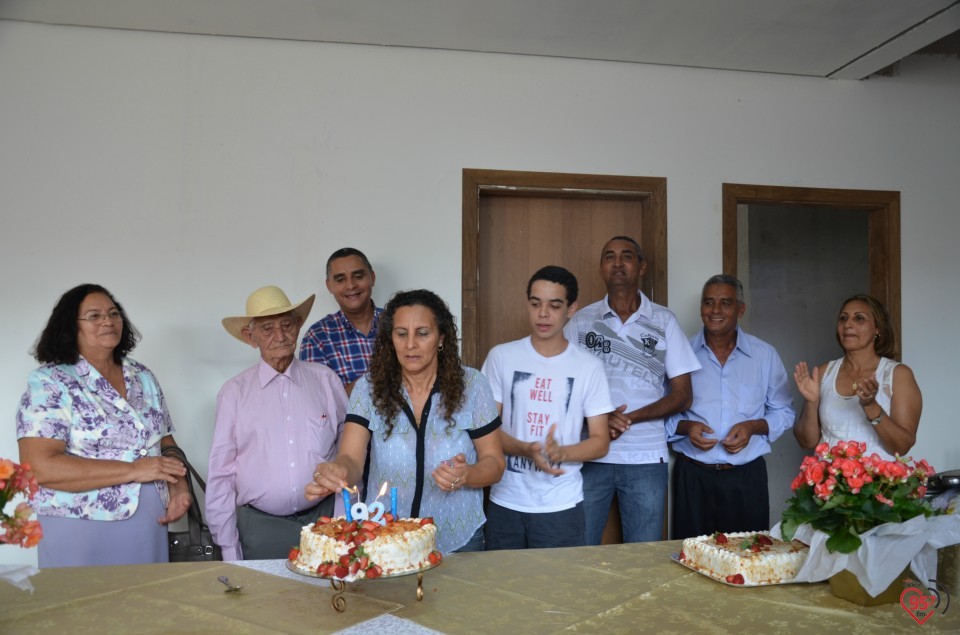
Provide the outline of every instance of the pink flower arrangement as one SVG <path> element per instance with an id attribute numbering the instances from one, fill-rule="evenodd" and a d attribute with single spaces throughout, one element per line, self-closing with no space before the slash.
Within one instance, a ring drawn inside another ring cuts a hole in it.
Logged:
<path id="1" fill-rule="evenodd" d="M 851 553 L 862 545 L 859 535 L 880 524 L 903 522 L 919 515 L 930 516 L 937 512 L 924 500 L 927 479 L 936 472 L 925 460 L 911 463 L 911 458 L 899 458 L 894 461 L 885 461 L 875 453 L 865 457 L 866 444 L 854 441 L 841 441 L 831 448 L 825 443 L 817 445 L 815 455 L 804 458 L 798 475 L 791 484 L 794 495 L 787 500 L 788 506 L 782 515 L 781 532 L 787 540 L 792 539 L 800 525 L 807 524 L 828 534 L 827 547 L 831 552 Z"/>
<path id="2" fill-rule="evenodd" d="M 0 537 L 0 543 L 16 544 L 27 548 L 36 546 L 42 537 L 42 530 L 38 520 L 30 520 L 33 510 L 27 502 L 18 502 L 11 516 L 4 511 L 8 503 L 18 494 L 25 494 L 28 500 L 33 498 L 38 490 L 38 485 L 27 464 L 19 465 L 7 459 L 0 459 L 0 530 L 4 530 Z"/>

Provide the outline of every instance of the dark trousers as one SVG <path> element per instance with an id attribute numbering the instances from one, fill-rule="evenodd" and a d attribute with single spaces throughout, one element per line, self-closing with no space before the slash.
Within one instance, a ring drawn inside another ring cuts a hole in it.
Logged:
<path id="1" fill-rule="evenodd" d="M 585 545 L 585 535 L 583 503 L 578 503 L 575 507 L 557 512 L 537 513 L 520 512 L 503 507 L 491 501 L 488 506 L 485 530 L 486 550 L 568 547 Z"/>
<path id="2" fill-rule="evenodd" d="M 271 559 L 286 559 L 290 549 L 299 546 L 302 527 L 313 523 L 322 515 L 333 516 L 335 496 L 330 495 L 314 507 L 286 516 L 273 516 L 248 505 L 237 508 L 237 526 L 243 559 L 248 560 Z"/>
<path id="3" fill-rule="evenodd" d="M 672 539 L 679 539 L 711 534 L 717 531 L 726 533 L 767 530 L 770 526 L 767 472 L 764 458 L 760 457 L 749 463 L 730 469 L 720 470 L 691 463 L 678 456 L 674 467 L 673 478 L 674 501 Z"/>

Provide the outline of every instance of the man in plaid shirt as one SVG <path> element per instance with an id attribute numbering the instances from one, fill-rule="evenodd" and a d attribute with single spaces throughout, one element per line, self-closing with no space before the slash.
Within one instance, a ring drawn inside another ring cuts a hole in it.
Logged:
<path id="1" fill-rule="evenodd" d="M 367 257 L 357 249 L 347 247 L 336 250 L 328 259 L 326 267 L 326 286 L 341 309 L 328 315 L 312 325 L 301 342 L 300 357 L 302 361 L 320 362 L 331 368 L 340 378 L 349 396 L 355 381 L 366 373 L 376 337 L 379 320 L 382 310 L 373 303 L 371 296 L 375 281 L 375 274 Z"/>

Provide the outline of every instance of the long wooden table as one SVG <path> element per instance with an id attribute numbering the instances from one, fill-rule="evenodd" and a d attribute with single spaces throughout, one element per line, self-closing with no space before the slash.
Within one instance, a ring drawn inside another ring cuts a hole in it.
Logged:
<path id="1" fill-rule="evenodd" d="M 331 633 L 388 613 L 444 633 L 514 633 L 601 632 L 607 634 L 649 632 L 705 633 L 884 632 L 960 632 L 960 598 L 953 598 L 948 612 L 934 614 L 921 626 L 898 604 L 864 608 L 833 597 L 826 583 L 746 588 L 728 587 L 684 568 L 668 557 L 680 547 L 678 541 L 565 549 L 491 552 L 452 555 L 439 567 L 424 574 L 424 600 L 416 601 L 416 575 L 369 582 L 362 589 L 346 592 L 346 610 L 339 614 L 330 606 L 334 591 L 323 581 L 288 579 L 226 563 L 203 563 L 50 569 L 33 576 L 34 594 L 0 582 L 0 633 L 56 633 L 60 635 L 122 633 Z M 223 574 L 244 587 L 240 593 L 226 593 L 217 578 Z"/>

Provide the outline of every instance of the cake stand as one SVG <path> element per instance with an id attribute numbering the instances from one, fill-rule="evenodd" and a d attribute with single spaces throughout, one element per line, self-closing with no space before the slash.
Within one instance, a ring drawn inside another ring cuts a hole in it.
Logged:
<path id="1" fill-rule="evenodd" d="M 382 579 L 402 577 L 417 574 L 416 599 L 421 602 L 424 596 L 423 585 L 423 577 L 425 572 L 438 566 L 443 563 L 426 565 L 418 570 L 387 574 L 383 574 L 376 578 L 363 578 L 353 581 L 347 581 L 336 577 L 322 575 L 318 573 L 303 570 L 296 567 L 293 561 L 287 560 L 286 565 L 287 569 L 297 574 L 304 576 L 330 580 L 331 588 L 335 591 L 331 603 L 332 607 L 338 612 L 344 612 L 346 608 L 346 600 L 344 596 L 348 586 L 352 584 L 351 591 L 362 592 L 367 581 L 373 581 Z"/>

